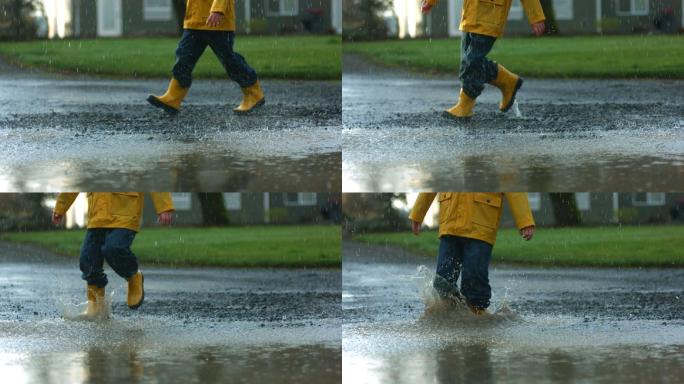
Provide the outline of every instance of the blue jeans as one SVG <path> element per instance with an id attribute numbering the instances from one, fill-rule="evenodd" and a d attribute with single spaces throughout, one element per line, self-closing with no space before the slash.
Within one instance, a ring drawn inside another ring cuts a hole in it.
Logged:
<path id="1" fill-rule="evenodd" d="M 461 287 L 460 291 L 471 305 L 482 308 L 486 308 L 490 305 L 491 293 L 488 277 L 488 268 L 492 251 L 492 245 L 480 240 L 456 236 L 445 235 L 440 238 L 439 252 L 436 271 L 437 276 L 434 282 L 434 287 L 441 296 L 446 298 L 449 294 L 456 295 L 459 291 L 457 282 L 461 273 Z"/>
<path id="2" fill-rule="evenodd" d="M 88 284 L 103 287 L 107 285 L 108 281 L 107 277 L 103 269 L 103 263 L 105 259 L 110 267 L 120 276 L 127 279 L 133 275 L 138 271 L 138 262 L 136 256 L 131 252 L 130 248 L 137 232 L 123 228 L 98 228 L 87 230 L 81 251 L 80 258 L 80 269 L 82 273 L 82 277 Z"/>
<path id="3" fill-rule="evenodd" d="M 233 51 L 234 32 L 224 31 L 212 31 L 185 29 L 176 51 L 176 61 L 172 70 L 173 77 L 184 87 L 190 87 L 192 80 L 192 72 L 197 62 L 205 50 L 208 45 L 222 64 L 230 79 L 236 82 L 243 88 L 253 85 L 257 80 L 257 75 L 254 69 L 248 65 L 243 56 Z"/>
<path id="4" fill-rule="evenodd" d="M 467 32 L 463 32 L 461 39 L 461 58 L 459 74 L 463 89 L 466 94 L 473 99 L 478 97 L 482 92 L 486 83 L 489 83 L 497 78 L 498 69 L 498 65 L 486 57 L 491 50 L 497 38 L 489 36 Z"/>

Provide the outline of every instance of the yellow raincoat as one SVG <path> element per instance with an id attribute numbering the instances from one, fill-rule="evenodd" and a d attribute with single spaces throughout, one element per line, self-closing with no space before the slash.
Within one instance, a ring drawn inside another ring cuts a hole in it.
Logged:
<path id="1" fill-rule="evenodd" d="M 460 31 L 475 33 L 495 37 L 497 38 L 502 36 L 507 20 L 512 0 L 464 0 L 460 25 Z M 533 24 L 544 21 L 545 17 L 541 6 L 539 0 L 520 0 L 529 23 Z M 427 0 L 430 5 L 435 6 L 439 0 Z"/>
<path id="2" fill-rule="evenodd" d="M 137 192 L 107 193 L 95 192 L 93 193 L 87 193 L 88 205 L 88 229 L 101 228 L 125 228 L 135 231 L 139 231 L 145 194 Z M 150 193 L 151 198 L 158 213 L 173 211 L 174 207 L 170 193 Z M 54 211 L 59 214 L 64 215 L 77 197 L 78 193 L 59 193 Z"/>
<path id="3" fill-rule="evenodd" d="M 234 0 L 187 0 L 183 27 L 186 29 L 204 30 L 225 31 L 235 31 L 235 27 L 236 21 Z M 224 15 L 223 22 L 216 27 L 210 27 L 206 25 L 207 18 L 211 12 L 218 12 Z"/>
<path id="4" fill-rule="evenodd" d="M 478 239 L 494 245 L 501 217 L 504 195 L 507 199 L 517 227 L 520 229 L 535 225 L 526 193 L 480 193 L 444 192 L 439 194 L 433 193 L 420 193 L 408 217 L 415 222 L 422 222 L 434 198 L 438 195 L 439 207 L 439 236 L 450 235 Z"/>

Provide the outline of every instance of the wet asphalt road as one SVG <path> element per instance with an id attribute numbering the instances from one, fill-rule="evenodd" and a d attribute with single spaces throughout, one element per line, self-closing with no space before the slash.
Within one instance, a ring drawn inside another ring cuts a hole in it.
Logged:
<path id="1" fill-rule="evenodd" d="M 187 269 L 143 268 L 146 279 L 146 300 L 138 312 L 126 308 L 124 281 L 106 268 L 110 279 L 108 290 L 113 292 L 112 319 L 102 322 L 88 322 L 63 319 L 62 305 L 73 309 L 77 303 L 85 301 L 85 284 L 80 278 L 77 260 L 63 258 L 29 246 L 0 243 L 0 357 L 0 372 L 13 383 L 42 383 L 87 382 L 110 383 L 130 382 L 185 383 L 268 382 L 298 383 L 303 382 L 338 383 L 341 375 L 341 315 L 340 294 L 341 278 L 339 270 Z"/>
<path id="2" fill-rule="evenodd" d="M 149 93 L 162 94 L 169 81 L 142 79 L 120 80 L 89 77 L 51 75 L 22 70 L 0 63 L 0 186 L 3 191 L 48 191 L 105 189 L 234 191 L 293 190 L 339 191 L 341 187 L 341 155 L 340 151 L 341 93 L 339 82 L 319 82 L 262 80 L 267 102 L 264 107 L 247 116 L 235 116 L 232 111 L 241 99 L 240 88 L 229 80 L 198 80 L 194 82 L 181 113 L 175 117 L 169 117 L 145 101 Z"/>
<path id="3" fill-rule="evenodd" d="M 426 76 L 373 65 L 356 56 L 345 55 L 343 62 L 343 188 L 344 192 L 431 190 L 513 190 L 517 191 L 554 190 L 574 191 L 583 190 L 675 190 L 684 188 L 684 80 L 556 80 L 526 79 L 518 97 L 522 117 L 518 119 L 512 111 L 502 115 L 498 110 L 500 91 L 488 85 L 475 106 L 475 117 L 467 122 L 459 122 L 443 117 L 442 111 L 456 103 L 459 86 L 456 76 Z"/>
<path id="4" fill-rule="evenodd" d="M 435 259 L 422 257 L 393 247 L 372 246 L 346 241 L 343 245 L 343 359 L 344 383 L 442 383 L 465 382 L 492 383 L 496 382 L 529 383 L 543 382 L 632 383 L 652 382 L 679 383 L 684 372 L 684 269 L 594 269 L 572 268 L 526 268 L 498 265 L 491 267 L 490 281 L 493 289 L 492 316 L 480 319 L 464 311 L 439 312 L 426 315 L 421 290 L 429 282 L 416 272 L 419 265 L 426 265 L 433 272 Z"/>

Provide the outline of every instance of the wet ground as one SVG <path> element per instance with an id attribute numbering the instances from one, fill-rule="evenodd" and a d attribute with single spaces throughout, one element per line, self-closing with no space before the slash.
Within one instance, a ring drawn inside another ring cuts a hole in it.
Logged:
<path id="1" fill-rule="evenodd" d="M 262 80 L 267 102 L 264 107 L 247 116 L 235 116 L 232 111 L 242 98 L 239 87 L 228 80 L 198 80 L 194 82 L 181 113 L 175 117 L 169 117 L 145 101 L 149 93 L 164 93 L 169 80 L 141 79 L 121 80 L 87 77 L 51 75 L 22 70 L 0 63 L 0 188 L 4 191 L 53 191 L 91 189 L 110 189 L 171 190 L 235 191 L 294 190 L 339 191 L 341 187 L 341 148 L 339 135 L 341 122 L 341 91 L 339 82 L 317 82 Z"/>
<path id="2" fill-rule="evenodd" d="M 341 380 L 341 347 L 340 334 L 342 313 L 340 303 L 340 270 L 192 269 L 143 268 L 146 279 L 146 299 L 140 310 L 132 311 L 126 307 L 124 281 L 108 269 L 109 291 L 114 293 L 111 320 L 98 322 L 63 319 L 63 307 L 71 308 L 85 300 L 85 283 L 81 280 L 77 259 L 65 259 L 32 247 L 0 243 L 0 369 L 5 383 L 123 383 L 190 383 L 265 382 L 298 383 L 306 382 L 337 383 Z"/>
<path id="3" fill-rule="evenodd" d="M 417 272 L 418 265 L 426 265 L 431 272 L 436 259 L 420 257 L 394 247 L 368 246 L 348 241 L 343 244 L 343 383 L 491 383 L 498 382 L 521 383 L 643 383 L 647 382 L 679 383 L 684 374 L 684 269 L 593 269 L 571 268 L 526 268 L 498 265 L 491 267 L 490 280 L 493 290 L 492 316 L 477 317 L 464 310 L 433 310 L 425 316 L 425 288 L 430 286 L 424 275 Z"/>
<path id="4" fill-rule="evenodd" d="M 545 190 L 674 190 L 684 188 L 684 80 L 545 80 L 528 78 L 518 96 L 521 118 L 512 111 L 502 115 L 498 110 L 500 91 L 488 85 L 475 106 L 475 116 L 467 122 L 458 122 L 443 116 L 441 112 L 455 104 L 460 85 L 456 76 L 427 76 L 371 65 L 356 56 L 345 56 L 343 62 L 343 188 L 345 192 L 431 190 L 511 190 L 522 191 Z"/>

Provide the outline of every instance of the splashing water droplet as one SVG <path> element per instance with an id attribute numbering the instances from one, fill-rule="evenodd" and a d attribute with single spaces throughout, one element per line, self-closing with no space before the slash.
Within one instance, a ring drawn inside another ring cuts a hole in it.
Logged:
<path id="1" fill-rule="evenodd" d="M 523 118 L 523 116 L 519 108 L 519 105 L 517 99 L 515 99 L 513 105 L 513 110 L 515 114 L 516 118 Z"/>

